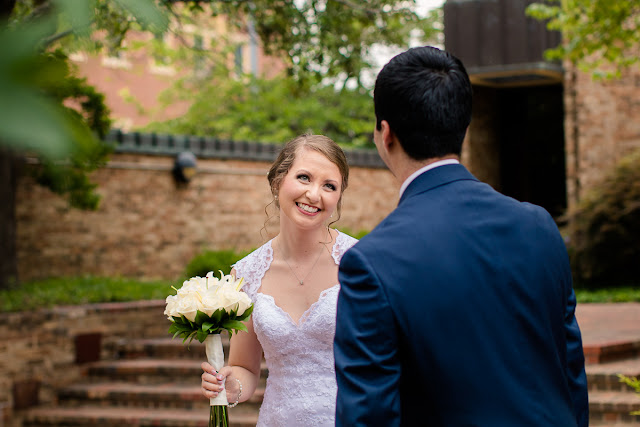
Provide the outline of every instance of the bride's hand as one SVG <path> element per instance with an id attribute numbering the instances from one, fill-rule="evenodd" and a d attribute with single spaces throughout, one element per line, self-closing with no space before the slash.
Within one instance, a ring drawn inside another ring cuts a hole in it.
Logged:
<path id="1" fill-rule="evenodd" d="M 228 366 L 221 368 L 217 374 L 215 370 L 208 362 L 204 362 L 200 365 L 203 370 L 201 388 L 202 394 L 208 398 L 214 398 L 218 396 L 219 392 L 224 389 L 223 383 L 225 378 L 231 374 L 232 368 Z"/>

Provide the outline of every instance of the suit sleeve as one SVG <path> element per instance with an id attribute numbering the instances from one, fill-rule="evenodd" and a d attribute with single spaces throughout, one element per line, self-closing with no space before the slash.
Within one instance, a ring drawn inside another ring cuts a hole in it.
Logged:
<path id="1" fill-rule="evenodd" d="M 583 349 L 580 329 L 575 316 L 576 298 L 573 289 L 571 289 L 565 313 L 565 330 L 567 346 L 567 364 L 568 370 L 567 374 L 573 405 L 578 427 L 587 427 L 589 423 L 588 390 Z"/>
<path id="2" fill-rule="evenodd" d="M 375 425 L 396 426 L 400 425 L 400 392 L 399 388 L 400 370 L 395 322 L 390 305 L 378 277 L 368 261 L 358 250 L 356 246 L 345 253 L 341 261 L 339 271 L 339 279 L 341 287 L 338 299 L 336 331 L 334 345 L 335 362 L 338 387 L 336 411 L 336 426 L 368 426 Z"/>

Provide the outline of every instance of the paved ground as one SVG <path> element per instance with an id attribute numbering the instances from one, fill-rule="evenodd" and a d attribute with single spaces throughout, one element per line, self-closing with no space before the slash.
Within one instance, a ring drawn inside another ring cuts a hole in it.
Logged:
<path id="1" fill-rule="evenodd" d="M 640 342 L 640 303 L 624 303 L 608 304 L 591 303 L 587 304 L 578 304 L 576 311 L 576 316 L 581 329 L 584 347 L 607 345 L 612 345 L 617 343 L 636 342 Z"/>

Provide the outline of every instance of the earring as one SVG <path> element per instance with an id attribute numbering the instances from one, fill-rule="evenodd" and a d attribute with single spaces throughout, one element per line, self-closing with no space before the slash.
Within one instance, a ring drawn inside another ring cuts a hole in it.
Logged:
<path id="1" fill-rule="evenodd" d="M 278 200 L 278 195 L 274 195 L 274 200 L 278 201 L 276 200 Z"/>

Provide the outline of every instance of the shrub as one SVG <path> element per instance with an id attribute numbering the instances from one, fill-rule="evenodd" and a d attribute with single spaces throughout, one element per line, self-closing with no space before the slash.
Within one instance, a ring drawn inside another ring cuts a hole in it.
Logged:
<path id="1" fill-rule="evenodd" d="M 340 227 L 340 231 L 359 240 L 360 239 L 369 233 L 369 230 L 363 229 L 362 229 L 358 231 L 357 232 L 347 227 Z"/>
<path id="2" fill-rule="evenodd" d="M 581 200 L 574 211 L 569 213 L 569 252 L 576 286 L 587 288 L 606 288 L 640 283 L 640 207 L 640 149 L 621 160 L 617 166 L 606 176 L 604 180 Z"/>
<path id="3" fill-rule="evenodd" d="M 633 389 L 634 389 L 636 394 L 640 397 L 640 377 L 628 377 L 624 375 L 620 374 L 618 374 L 618 376 L 621 382 L 626 384 Z M 640 415 L 640 411 L 633 411 L 629 413 L 631 414 L 629 415 Z"/>
<path id="4" fill-rule="evenodd" d="M 231 270 L 231 265 L 242 258 L 247 255 L 250 251 L 241 252 L 237 252 L 233 250 L 218 250 L 220 251 L 205 250 L 194 257 L 187 265 L 185 271 L 186 278 L 197 276 L 204 277 L 209 271 L 213 271 L 215 276 L 219 278 L 219 270 L 223 271 L 224 274 L 229 274 Z"/>

